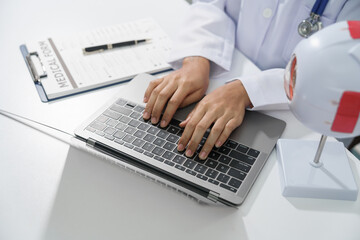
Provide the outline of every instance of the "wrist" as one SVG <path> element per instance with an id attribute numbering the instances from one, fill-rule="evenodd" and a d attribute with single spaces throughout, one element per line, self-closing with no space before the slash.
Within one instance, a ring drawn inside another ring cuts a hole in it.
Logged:
<path id="1" fill-rule="evenodd" d="M 182 66 L 185 67 L 197 67 L 195 68 L 202 67 L 200 68 L 207 70 L 209 73 L 210 71 L 210 61 L 207 59 L 203 57 L 199 56 L 190 56 L 183 59 Z"/>

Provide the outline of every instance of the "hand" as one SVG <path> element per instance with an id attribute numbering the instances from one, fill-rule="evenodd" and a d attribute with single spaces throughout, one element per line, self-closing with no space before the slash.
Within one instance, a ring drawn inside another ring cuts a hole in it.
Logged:
<path id="1" fill-rule="evenodd" d="M 167 103 L 166 108 L 160 123 L 161 128 L 167 126 L 177 109 L 188 105 L 201 99 L 204 95 L 207 89 L 209 82 L 209 78 L 210 64 L 208 60 L 202 57 L 189 57 L 184 59 L 182 68 L 169 74 L 163 78 L 161 78 L 151 81 L 144 95 L 144 102 L 147 103 L 142 117 L 147 120 L 151 117 L 151 121 L 154 125 L 159 121 L 162 111 Z"/>
<path id="2" fill-rule="evenodd" d="M 178 148 L 179 151 L 183 151 L 187 145 L 186 156 L 191 157 L 195 152 L 207 129 L 213 124 L 209 135 L 199 155 L 200 159 L 206 159 L 214 145 L 219 148 L 224 143 L 234 129 L 241 124 L 244 116 L 246 107 L 251 106 L 251 102 L 243 85 L 238 79 L 217 89 L 202 99 L 188 116 L 186 120 L 179 124 L 181 127 L 185 127 L 184 131 L 179 141 Z"/>

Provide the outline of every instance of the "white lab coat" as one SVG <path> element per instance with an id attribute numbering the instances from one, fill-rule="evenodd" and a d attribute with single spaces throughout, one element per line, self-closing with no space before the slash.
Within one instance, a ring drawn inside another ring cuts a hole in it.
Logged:
<path id="1" fill-rule="evenodd" d="M 260 73 L 250 76 L 239 76 L 248 94 L 253 105 L 253 110 L 270 109 L 282 109 L 287 108 L 287 100 L 283 86 L 283 72 L 297 43 L 303 39 L 297 32 L 298 24 L 309 16 L 315 0 L 209 0 L 207 1 L 198 1 L 192 4 L 182 27 L 178 32 L 169 61 L 175 69 L 181 67 L 182 59 L 188 56 L 201 56 L 210 60 L 213 73 L 217 74 L 230 69 L 232 56 L 235 47 L 243 53 L 261 69 Z M 329 0 L 321 20 L 325 27 L 337 21 L 348 20 L 360 20 L 360 0 Z"/>

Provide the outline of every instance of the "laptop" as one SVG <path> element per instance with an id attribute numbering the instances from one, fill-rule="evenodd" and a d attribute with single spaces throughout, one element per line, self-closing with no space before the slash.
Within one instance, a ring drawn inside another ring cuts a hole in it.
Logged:
<path id="1" fill-rule="evenodd" d="M 177 152 L 177 143 L 183 131 L 179 126 L 180 122 L 185 119 L 187 115 L 195 105 L 178 110 L 170 124 L 165 128 L 161 128 L 142 118 L 142 114 L 145 105 L 141 101 L 144 92 L 150 80 L 155 79 L 154 75 L 142 74 L 131 80 L 132 87 L 127 88 L 118 95 L 114 97 L 79 126 L 75 131 L 76 139 L 86 143 L 87 147 L 107 155 L 116 163 L 139 173 L 154 181 L 162 183 L 169 187 L 203 202 L 221 204 L 229 206 L 238 206 L 243 202 L 273 149 L 278 139 L 281 135 L 286 125 L 284 121 L 253 111 L 247 111 L 243 122 L 230 136 L 222 147 L 213 149 L 206 160 L 201 160 L 198 156 L 201 146 L 205 141 L 210 129 L 204 135 L 197 152 L 190 158 L 186 157 L 184 152 Z"/>

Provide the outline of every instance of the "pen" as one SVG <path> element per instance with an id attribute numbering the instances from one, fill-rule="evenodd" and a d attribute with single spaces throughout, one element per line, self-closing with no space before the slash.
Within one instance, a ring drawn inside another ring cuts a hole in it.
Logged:
<path id="1" fill-rule="evenodd" d="M 97 53 L 115 48 L 123 47 L 127 46 L 131 46 L 136 45 L 143 42 L 149 41 L 151 39 L 141 39 L 139 40 L 133 40 L 122 42 L 101 45 L 89 47 L 84 48 L 83 51 L 84 54 Z"/>

